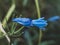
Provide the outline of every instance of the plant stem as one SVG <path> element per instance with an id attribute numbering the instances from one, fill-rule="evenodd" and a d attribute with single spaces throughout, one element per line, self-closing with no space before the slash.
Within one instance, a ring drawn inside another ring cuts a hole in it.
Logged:
<path id="1" fill-rule="evenodd" d="M 3 28 L 1 22 L 0 23 L 0 31 L 3 32 L 4 35 L 10 44 L 10 37 L 9 39 L 8 35 Z"/>
<path id="2" fill-rule="evenodd" d="M 23 25 L 22 27 L 15 32 L 13 33 L 15 34 L 21 31 L 24 27 Z"/>
<path id="3" fill-rule="evenodd" d="M 39 38 L 38 45 L 40 45 L 42 37 L 42 32 L 43 31 L 39 30 Z"/>
<path id="4" fill-rule="evenodd" d="M 38 5 L 38 0 L 35 0 L 36 7 L 38 16 L 39 19 L 41 17 L 40 12 L 39 3 Z"/>
<path id="5" fill-rule="evenodd" d="M 38 18 L 42 17 L 41 16 L 40 8 L 39 7 L 38 0 L 35 0 L 35 2 L 37 10 Z M 39 38 L 38 45 L 40 45 L 42 36 L 42 30 L 39 30 Z"/>
<path id="6" fill-rule="evenodd" d="M 12 14 L 15 9 L 15 0 L 12 0 L 12 4 L 7 13 L 5 17 L 2 22 L 3 26 L 4 27 L 5 27 L 8 21 Z"/>

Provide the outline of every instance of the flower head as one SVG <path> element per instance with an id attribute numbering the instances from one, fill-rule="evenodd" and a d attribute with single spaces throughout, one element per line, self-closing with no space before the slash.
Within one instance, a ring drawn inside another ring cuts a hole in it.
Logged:
<path id="1" fill-rule="evenodd" d="M 13 21 L 25 26 L 32 26 L 31 23 L 32 20 L 28 18 L 15 18 L 11 21 Z"/>
<path id="2" fill-rule="evenodd" d="M 48 21 L 53 22 L 54 22 L 60 19 L 60 16 L 54 16 L 50 18 L 49 17 Z"/>
<path id="3" fill-rule="evenodd" d="M 48 21 L 44 20 L 44 16 L 43 18 L 35 19 L 37 20 L 32 20 L 28 18 L 15 18 L 11 21 L 13 21 L 25 26 L 35 26 L 40 28 L 41 29 L 45 30 L 46 25 L 47 27 L 47 22 Z"/>
<path id="4" fill-rule="evenodd" d="M 32 20 L 32 24 L 35 26 L 39 27 L 41 29 L 45 29 L 46 25 L 47 27 L 47 22 L 48 21 L 44 20 L 44 18 L 38 18 L 40 19 Z"/>

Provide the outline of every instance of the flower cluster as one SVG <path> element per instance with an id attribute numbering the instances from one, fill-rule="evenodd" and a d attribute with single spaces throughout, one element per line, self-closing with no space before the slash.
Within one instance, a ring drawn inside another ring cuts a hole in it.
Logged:
<path id="1" fill-rule="evenodd" d="M 45 28 L 48 24 L 47 21 L 51 22 L 55 22 L 60 19 L 60 16 L 54 16 L 49 18 L 46 20 L 48 21 L 44 20 L 44 17 L 37 19 L 33 20 L 29 18 L 14 18 L 12 21 L 16 22 L 22 25 L 27 27 L 30 26 L 35 26 L 43 30 L 45 30 Z"/>
<path id="2" fill-rule="evenodd" d="M 13 21 L 25 26 L 35 26 L 41 29 L 43 29 L 47 26 L 47 22 L 48 21 L 44 20 L 44 16 L 43 18 L 39 18 L 39 19 L 32 20 L 28 18 L 15 18 L 11 21 Z"/>

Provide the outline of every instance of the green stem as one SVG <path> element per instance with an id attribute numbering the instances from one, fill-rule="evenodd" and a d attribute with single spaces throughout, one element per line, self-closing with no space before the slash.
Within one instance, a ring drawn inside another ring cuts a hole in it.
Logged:
<path id="1" fill-rule="evenodd" d="M 8 35 L 3 28 L 1 22 L 0 23 L 0 30 L 4 35 L 10 44 L 10 37 L 9 39 Z"/>
<path id="2" fill-rule="evenodd" d="M 39 7 L 38 0 L 35 0 L 35 2 L 37 10 L 38 18 L 42 17 L 41 16 L 40 8 Z M 42 30 L 39 30 L 39 34 L 40 32 L 39 37 L 38 45 L 40 45 L 42 36 Z"/>
<path id="3" fill-rule="evenodd" d="M 36 7 L 38 16 L 39 19 L 41 17 L 40 12 L 39 3 L 38 5 L 38 0 L 35 0 Z"/>
<path id="4" fill-rule="evenodd" d="M 39 37 L 38 45 L 40 45 L 42 37 L 42 32 L 43 31 L 39 30 L 39 34 L 40 32 Z"/>
<path id="5" fill-rule="evenodd" d="M 22 27 L 15 32 L 13 33 L 15 34 L 21 31 L 24 27 L 23 25 Z"/>
<path id="6" fill-rule="evenodd" d="M 12 4 L 7 13 L 2 22 L 3 26 L 4 27 L 5 27 L 8 21 L 12 14 L 15 9 L 15 0 L 12 0 Z"/>

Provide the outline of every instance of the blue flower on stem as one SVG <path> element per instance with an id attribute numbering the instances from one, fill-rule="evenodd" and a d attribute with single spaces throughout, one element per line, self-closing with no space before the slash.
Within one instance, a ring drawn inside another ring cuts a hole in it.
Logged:
<path id="1" fill-rule="evenodd" d="M 44 20 L 44 16 L 43 18 L 35 19 L 37 20 L 32 20 L 28 18 L 14 18 L 12 21 L 16 22 L 24 26 L 35 26 L 40 28 L 41 29 L 45 30 L 46 25 L 47 27 L 47 22 L 48 21 Z"/>
<path id="2" fill-rule="evenodd" d="M 48 21 L 53 22 L 54 22 L 60 19 L 60 16 L 54 16 L 50 18 L 49 17 Z"/>
<path id="3" fill-rule="evenodd" d="M 35 19 L 37 20 L 32 20 L 32 24 L 37 27 L 38 27 L 43 30 L 45 30 L 46 25 L 47 27 L 47 22 L 48 21 L 44 20 L 44 16 L 43 18 Z"/>
<path id="4" fill-rule="evenodd" d="M 32 20 L 28 18 L 14 18 L 12 21 L 16 22 L 24 26 L 32 26 L 31 22 Z"/>

